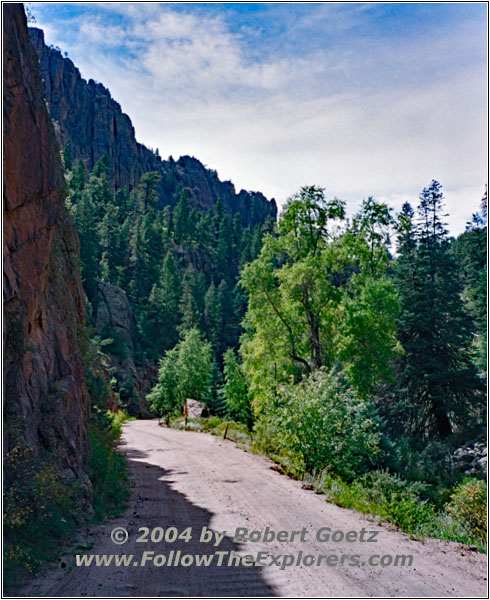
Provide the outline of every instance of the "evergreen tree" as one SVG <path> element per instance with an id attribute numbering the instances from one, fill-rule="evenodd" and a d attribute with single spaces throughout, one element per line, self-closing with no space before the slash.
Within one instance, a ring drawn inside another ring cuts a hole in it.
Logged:
<path id="1" fill-rule="evenodd" d="M 138 199 L 141 212 L 145 213 L 147 210 L 156 208 L 158 197 L 158 185 L 161 180 L 161 175 L 155 171 L 150 171 L 142 175 L 137 189 Z"/>
<path id="2" fill-rule="evenodd" d="M 402 310 L 399 322 L 399 337 L 405 352 L 400 364 L 400 388 L 403 398 L 404 420 L 407 434 L 421 441 L 433 437 L 446 438 L 453 433 L 454 427 L 461 429 L 467 427 L 479 409 L 479 392 L 481 384 L 470 360 L 468 322 L 462 306 L 460 284 L 458 280 L 455 262 L 449 251 L 447 232 L 442 221 L 442 195 L 440 183 L 434 181 L 421 194 L 416 227 L 412 221 L 413 212 L 406 205 L 402 213 L 399 228 L 398 259 L 396 272 L 402 303 Z"/>
<path id="3" fill-rule="evenodd" d="M 83 160 L 79 159 L 76 166 L 73 170 L 73 174 L 71 180 L 71 186 L 72 190 L 76 192 L 81 190 L 84 188 L 87 178 L 87 172 Z"/>
<path id="4" fill-rule="evenodd" d="M 189 240 L 188 239 L 190 234 L 190 219 L 188 198 L 188 194 L 187 190 L 183 190 L 173 212 L 174 239 L 176 244 L 182 244 Z"/>
<path id="5" fill-rule="evenodd" d="M 97 217 L 97 212 L 91 187 L 87 185 L 77 194 L 78 198 L 72 209 L 73 214 L 80 242 L 81 273 L 85 292 L 90 303 L 95 304 L 97 300 L 97 281 L 99 277 L 99 264 L 100 248 L 98 236 L 99 224 Z"/>
<path id="6" fill-rule="evenodd" d="M 179 304 L 181 293 L 181 287 L 180 278 L 174 261 L 170 252 L 168 252 L 164 260 L 162 270 L 157 284 L 155 285 L 149 300 L 150 306 L 154 307 L 155 315 L 155 320 L 152 325 L 154 333 L 156 332 L 158 336 L 158 342 L 156 346 L 159 353 L 174 346 L 178 342 L 179 308 Z"/>
<path id="7" fill-rule="evenodd" d="M 222 315 L 217 293 L 214 283 L 211 283 L 205 295 L 205 305 L 204 314 L 206 335 L 212 344 L 214 349 L 216 350 L 218 346 L 222 331 Z"/>
<path id="8" fill-rule="evenodd" d="M 213 415 L 217 415 L 223 418 L 227 413 L 227 406 L 222 394 L 223 376 L 219 366 L 214 357 L 213 357 L 211 374 L 210 397 L 208 404 L 209 412 Z"/>
<path id="9" fill-rule="evenodd" d="M 237 332 L 235 326 L 235 317 L 234 312 L 233 297 L 227 282 L 223 279 L 220 283 L 217 289 L 217 302 L 221 316 L 221 330 L 217 345 L 217 352 L 219 357 L 221 357 L 227 347 L 235 346 L 238 340 Z"/>
<path id="10" fill-rule="evenodd" d="M 179 305 L 179 309 L 181 317 L 181 322 L 178 328 L 179 333 L 182 337 L 188 332 L 193 329 L 198 329 L 201 324 L 202 312 L 200 311 L 193 292 L 196 281 L 196 274 L 194 268 L 188 267 L 184 275 L 182 286 L 182 295 Z"/>
<path id="11" fill-rule="evenodd" d="M 467 225 L 466 231 L 457 238 L 452 245 L 451 250 L 457 262 L 459 276 L 463 289 L 463 298 L 466 308 L 472 319 L 473 343 L 475 351 L 475 363 L 480 372 L 486 377 L 487 367 L 486 357 L 487 353 L 487 229 L 486 206 L 486 192 L 482 202 L 480 212 L 474 214 L 472 220 Z"/>

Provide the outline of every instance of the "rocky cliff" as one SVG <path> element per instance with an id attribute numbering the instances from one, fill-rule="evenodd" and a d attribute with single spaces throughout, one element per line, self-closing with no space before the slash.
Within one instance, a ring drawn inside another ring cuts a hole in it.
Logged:
<path id="1" fill-rule="evenodd" d="M 3 9 L 4 88 L 3 93 L 4 127 L 4 324 L 5 441 L 7 452 L 18 445 L 28 445 L 36 451 L 43 447 L 61 455 L 64 465 L 76 475 L 83 477 L 82 464 L 87 452 L 87 421 L 89 414 L 89 400 L 85 385 L 85 370 L 77 334 L 84 324 L 84 296 L 79 269 L 79 243 L 74 227 L 64 207 L 62 166 L 52 124 L 46 108 L 37 57 L 30 43 L 22 4 L 4 4 Z"/>
<path id="2" fill-rule="evenodd" d="M 118 406 L 127 409 L 132 414 L 143 418 L 147 418 L 152 416 L 146 401 L 145 397 L 157 382 L 158 376 L 157 365 L 152 363 L 141 365 L 135 364 L 135 355 L 134 340 L 137 335 L 135 318 L 132 312 L 126 293 L 118 287 L 105 282 L 98 282 L 99 300 L 97 304 L 95 317 L 94 321 L 98 331 L 102 332 L 104 338 L 113 340 L 111 344 L 104 349 L 111 359 L 111 365 L 114 369 L 114 375 L 120 385 L 120 401 Z"/>
<path id="3" fill-rule="evenodd" d="M 269 201 L 260 193 L 250 193 L 242 190 L 238 195 L 230 182 L 221 182 L 214 171 L 207 169 L 195 158 L 183 157 L 176 162 L 162 160 L 153 152 L 136 141 L 135 134 L 130 118 L 122 112 L 120 105 L 112 99 L 109 91 L 102 84 L 84 80 L 71 60 L 64 57 L 60 51 L 45 44 L 42 29 L 30 28 L 30 38 L 38 56 L 45 94 L 51 116 L 54 122 L 61 145 L 70 144 L 72 155 L 75 160 L 81 158 L 90 170 L 104 153 L 109 157 L 111 166 L 110 178 L 115 189 L 135 186 L 141 175 L 150 170 L 157 170 L 162 176 L 159 192 L 161 206 L 173 203 L 176 195 L 183 187 L 188 189 L 191 203 L 205 210 L 213 209 L 219 197 L 226 211 L 231 214 L 240 213 L 245 225 L 263 222 L 268 216 L 276 218 L 277 208 L 274 200 Z"/>

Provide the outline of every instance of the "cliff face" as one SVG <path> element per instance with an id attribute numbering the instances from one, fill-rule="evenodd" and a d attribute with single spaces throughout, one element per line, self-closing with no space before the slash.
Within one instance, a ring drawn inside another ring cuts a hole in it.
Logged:
<path id="1" fill-rule="evenodd" d="M 79 268 L 79 247 L 77 235 L 64 207 L 62 167 L 51 121 L 46 109 L 37 57 L 30 43 L 22 4 L 5 4 L 3 8 L 4 94 L 4 282 L 5 432 L 6 452 L 18 444 L 25 444 L 35 449 L 48 448 L 61 454 L 64 464 L 77 475 L 83 475 L 81 467 L 87 452 L 87 435 L 86 424 L 89 414 L 89 401 L 85 385 L 85 372 L 77 333 L 84 324 L 84 297 Z"/>
<path id="2" fill-rule="evenodd" d="M 158 367 L 154 364 L 136 365 L 134 358 L 135 354 L 134 343 L 136 336 L 136 323 L 126 293 L 120 288 L 105 282 L 98 282 L 99 299 L 96 310 L 95 319 L 95 325 L 99 331 L 107 333 L 107 337 L 112 339 L 115 335 L 126 346 L 126 351 L 122 354 L 110 346 L 105 348 L 105 352 L 109 355 L 116 379 L 121 382 L 130 382 L 138 397 L 131 397 L 128 389 L 120 391 L 120 403 L 132 413 L 146 419 L 152 415 L 144 398 L 158 381 Z"/>
<path id="3" fill-rule="evenodd" d="M 43 30 L 35 28 L 29 28 L 31 42 L 39 58 L 39 65 L 48 107 L 62 145 L 70 143 L 73 157 L 83 159 L 90 170 L 104 153 L 110 158 L 112 181 L 116 188 L 135 185 L 143 173 L 156 168 L 156 159 L 152 152 L 136 142 L 133 126 L 128 116 L 123 113 L 119 104 L 112 99 L 108 90 L 102 85 L 91 80 L 87 84 L 71 60 L 63 57 L 60 51 L 45 46 Z"/>
<path id="4" fill-rule="evenodd" d="M 70 144 L 73 158 L 77 161 L 80 157 L 90 170 L 104 153 L 109 157 L 111 165 L 111 180 L 115 189 L 137 185 L 142 174 L 154 169 L 163 176 L 159 191 L 161 206 L 173 203 L 175 192 L 184 187 L 188 189 L 191 203 L 207 211 L 214 207 L 218 198 L 222 200 L 225 210 L 231 214 L 240 213 L 245 224 L 262 222 L 269 216 L 276 217 L 277 209 L 275 201 L 268 201 L 262 194 L 241 191 L 238 195 L 230 182 L 221 182 L 212 171 L 208 170 L 195 158 L 183 157 L 176 163 L 162 160 L 146 147 L 136 142 L 134 129 L 128 116 L 122 112 L 120 105 L 112 99 L 109 91 L 102 85 L 91 80 L 85 81 L 71 60 L 62 56 L 61 52 L 45 45 L 43 32 L 36 28 L 29 28 L 30 38 L 38 56 L 45 94 L 51 116 L 55 124 L 61 145 Z"/>

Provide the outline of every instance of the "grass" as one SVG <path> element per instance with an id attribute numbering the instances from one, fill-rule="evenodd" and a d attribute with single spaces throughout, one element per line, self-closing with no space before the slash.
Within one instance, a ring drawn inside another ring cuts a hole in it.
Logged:
<path id="1" fill-rule="evenodd" d="M 122 431 L 122 425 L 125 421 L 130 419 L 122 410 L 117 413 L 109 413 L 110 423 L 105 427 L 93 424 L 89 425 L 89 435 L 91 451 L 86 467 L 89 476 L 93 486 L 93 505 L 95 522 L 99 522 L 108 517 L 115 517 L 120 515 L 126 507 L 130 494 L 125 457 L 116 451 L 116 445 Z"/>
<path id="2" fill-rule="evenodd" d="M 248 428 L 242 424 L 233 421 L 220 419 L 222 418 L 215 416 L 207 418 L 188 418 L 186 424 L 185 417 L 179 417 L 170 418 L 170 426 L 177 429 L 210 433 L 216 436 L 224 437 L 226 430 L 226 439 L 234 442 L 243 449 L 250 450 L 253 442 L 252 435 Z"/>
<path id="3" fill-rule="evenodd" d="M 426 485 L 419 482 L 408 482 L 385 471 L 376 471 L 367 474 L 353 482 L 347 483 L 325 472 L 303 477 L 318 491 L 327 495 L 328 500 L 338 505 L 377 517 L 379 523 L 388 522 L 395 524 L 400 530 L 410 534 L 416 538 L 430 537 L 460 542 L 481 552 L 486 552 L 486 487 L 483 481 L 469 480 L 456 487 L 452 492 L 450 501 L 440 511 L 424 497 Z M 468 494 L 469 485 L 474 492 L 472 499 Z"/>

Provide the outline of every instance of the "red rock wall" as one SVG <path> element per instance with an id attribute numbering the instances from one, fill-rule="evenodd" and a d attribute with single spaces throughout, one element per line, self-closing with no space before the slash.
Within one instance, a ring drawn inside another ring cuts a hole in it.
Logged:
<path id="1" fill-rule="evenodd" d="M 87 422 L 89 415 L 89 401 L 85 385 L 85 371 L 77 335 L 84 324 L 84 297 L 79 268 L 79 243 L 74 227 L 64 206 L 61 162 L 51 121 L 46 108 L 36 54 L 30 45 L 23 4 L 3 4 L 4 117 L 4 385 L 5 442 L 7 451 L 19 442 L 38 448 L 42 446 L 60 451 L 66 465 L 79 476 L 87 450 Z"/>

